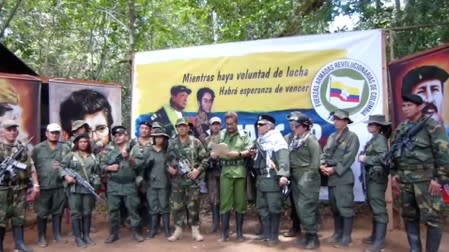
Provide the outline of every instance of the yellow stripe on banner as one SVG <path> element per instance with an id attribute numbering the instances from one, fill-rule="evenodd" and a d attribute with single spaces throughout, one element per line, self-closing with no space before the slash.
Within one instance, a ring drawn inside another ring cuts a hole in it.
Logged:
<path id="1" fill-rule="evenodd" d="M 351 87 L 347 86 L 343 83 L 338 81 L 335 81 L 331 83 L 331 88 L 333 88 L 343 90 L 350 94 L 351 95 L 359 95 L 360 92 L 358 88 Z"/>
<path id="2" fill-rule="evenodd" d="M 235 111 L 246 111 L 250 112 L 265 111 L 271 111 L 302 108 L 306 109 L 312 107 L 310 99 L 310 86 L 315 74 L 326 64 L 334 60 L 346 57 L 346 50 L 335 50 L 312 51 L 298 52 L 279 52 L 257 53 L 240 56 L 180 60 L 142 65 L 137 65 L 135 69 L 135 88 L 132 92 L 137 92 L 139 99 L 135 108 L 139 114 L 157 111 L 163 104 L 168 104 L 170 97 L 170 88 L 174 85 L 184 85 L 191 89 L 193 93 L 189 96 L 185 112 L 198 112 L 198 103 L 196 99 L 196 92 L 203 87 L 210 87 L 215 93 L 215 100 L 212 108 L 212 112 Z"/>

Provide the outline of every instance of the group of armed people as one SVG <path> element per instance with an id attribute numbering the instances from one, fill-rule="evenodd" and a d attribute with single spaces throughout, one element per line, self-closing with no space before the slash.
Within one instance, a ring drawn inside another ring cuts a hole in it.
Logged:
<path id="1" fill-rule="evenodd" d="M 157 236 L 162 219 L 163 232 L 168 241 L 175 241 L 181 238 L 185 224 L 190 224 L 192 237 L 196 242 L 204 239 L 200 232 L 200 187 L 207 182 L 212 215 L 212 233 L 221 229 L 219 242 L 230 240 L 230 226 L 231 212 L 235 211 L 236 239 L 242 242 L 244 217 L 247 210 L 246 187 L 248 173 L 255 175 L 256 207 L 260 221 L 261 230 L 256 239 L 274 246 L 279 243 L 279 231 L 285 188 L 291 185 L 292 215 L 293 223 L 303 226 L 304 236 L 295 243 L 301 249 L 316 249 L 321 246 L 318 237 L 320 183 L 322 179 L 327 180 L 329 199 L 334 221 L 334 233 L 324 241 L 338 247 L 350 247 L 354 215 L 353 200 L 354 175 L 351 166 L 356 161 L 360 162 L 367 176 L 367 201 L 372 212 L 372 234 L 362 241 L 368 245 L 365 251 L 380 251 L 384 249 L 388 218 L 385 200 L 385 194 L 390 174 L 394 194 L 400 195 L 402 214 L 411 251 L 421 251 L 420 220 L 424 221 L 427 227 L 426 251 L 438 251 L 441 239 L 444 207 L 440 194 L 441 185 L 448 183 L 449 165 L 448 138 L 442 125 L 422 113 L 423 100 L 417 95 L 403 96 L 402 111 L 407 119 L 394 130 L 389 144 L 388 138 L 392 130 L 384 115 L 370 115 L 367 124 L 372 137 L 360 153 L 358 136 L 347 127 L 352 122 L 347 111 L 338 109 L 330 114 L 336 130 L 328 138 L 323 150 L 312 132 L 313 121 L 305 114 L 295 110 L 288 115 L 291 133 L 285 136 L 275 129 L 275 118 L 265 113 L 256 118 L 257 138 L 254 142 L 247 133 L 238 129 L 238 115 L 234 112 L 224 113 L 224 125 L 219 117 L 209 119 L 210 135 L 202 142 L 190 134 L 190 122 L 184 117 L 176 121 L 176 136 L 169 136 L 157 122 L 141 122 L 139 126 L 140 137 L 130 140 L 127 128 L 118 125 L 111 129 L 113 142 L 106 146 L 98 146 L 89 138 L 89 126 L 82 121 L 74 121 L 72 129 L 73 136 L 66 142 L 60 142 L 61 127 L 55 123 L 47 125 L 46 140 L 34 147 L 30 155 L 26 150 L 26 144 L 17 140 L 18 124 L 13 121 L 2 122 L 4 140 L 0 144 L 0 160 L 8 171 L 0 174 L 0 252 L 4 252 L 3 243 L 8 222 L 10 218 L 17 251 L 33 251 L 24 244 L 23 233 L 27 187 L 31 178 L 37 218 L 39 247 L 48 246 L 46 234 L 48 218 L 52 219 L 54 242 L 65 242 L 61 235 L 61 219 L 67 201 L 70 212 L 72 232 L 77 247 L 85 247 L 94 243 L 90 236 L 92 213 L 96 203 L 97 192 L 104 179 L 109 223 L 109 235 L 104 243 L 113 243 L 119 239 L 120 218 L 127 218 L 132 229 L 133 239 L 141 243 L 144 239 L 140 209 L 142 194 L 147 206 L 149 238 Z M 174 231 L 170 233 L 170 213 L 174 222 Z M 386 168 L 386 159 L 394 161 L 390 169 Z M 126 214 L 121 214 L 123 206 Z M 298 226 L 291 231 L 298 231 Z"/>

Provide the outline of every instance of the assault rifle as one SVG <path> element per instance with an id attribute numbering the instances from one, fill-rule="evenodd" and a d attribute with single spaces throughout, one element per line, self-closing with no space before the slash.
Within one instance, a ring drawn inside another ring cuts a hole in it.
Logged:
<path id="1" fill-rule="evenodd" d="M 426 124 L 430 117 L 430 115 L 413 127 L 409 129 L 399 136 L 393 143 L 389 151 L 385 155 L 383 162 L 383 167 L 385 172 L 388 173 L 392 169 L 394 165 L 392 159 L 393 157 L 398 158 L 402 157 L 402 154 L 405 148 L 406 149 L 412 152 L 415 146 L 412 141 L 412 138 L 424 128 Z"/>
<path id="2" fill-rule="evenodd" d="M 86 180 L 78 173 L 72 169 L 68 168 L 64 168 L 64 170 L 68 176 L 72 177 L 76 180 L 76 184 L 77 184 L 86 189 L 87 191 L 98 199 L 101 199 L 99 195 L 95 192 L 95 190 L 90 184 L 87 180 Z"/>
<path id="3" fill-rule="evenodd" d="M 175 156 L 170 162 L 170 166 L 171 166 L 177 170 L 179 175 L 182 176 L 188 176 L 186 175 L 192 171 L 192 168 L 191 170 L 192 165 L 191 162 L 187 159 L 182 157 L 178 149 L 174 148 L 174 152 Z M 200 185 L 200 183 L 197 178 L 196 180 L 192 180 L 198 185 Z"/>
<path id="4" fill-rule="evenodd" d="M 15 153 L 13 153 L 3 161 L 0 165 L 0 184 L 2 184 L 7 177 L 10 178 L 14 178 L 16 175 L 15 169 L 23 170 L 26 170 L 26 164 L 22 163 L 18 161 L 17 160 L 26 149 L 26 146 L 31 142 L 34 137 L 31 137 L 24 145 L 20 145 L 18 149 Z"/>
<path id="5" fill-rule="evenodd" d="M 283 186 L 281 190 L 282 196 L 283 201 L 286 201 L 290 195 L 291 193 L 291 184 L 290 179 L 287 184 Z"/>

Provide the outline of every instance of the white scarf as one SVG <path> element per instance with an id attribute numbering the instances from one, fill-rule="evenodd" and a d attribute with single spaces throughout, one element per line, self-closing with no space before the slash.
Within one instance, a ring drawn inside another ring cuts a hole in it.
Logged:
<path id="1" fill-rule="evenodd" d="M 262 147 L 262 151 L 266 151 L 266 165 L 267 169 L 271 169 L 273 164 L 272 159 L 273 152 L 276 152 L 281 149 L 287 149 L 288 151 L 288 145 L 284 138 L 279 131 L 275 130 L 270 130 L 263 135 L 258 138 L 257 140 L 261 147 Z"/>

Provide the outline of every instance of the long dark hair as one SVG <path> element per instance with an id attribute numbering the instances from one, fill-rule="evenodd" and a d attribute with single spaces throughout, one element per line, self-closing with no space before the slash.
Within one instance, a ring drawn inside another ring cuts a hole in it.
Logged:
<path id="1" fill-rule="evenodd" d="M 84 135 L 82 136 L 81 136 L 75 139 L 73 149 L 72 147 L 72 151 L 79 151 L 79 149 L 78 144 L 80 139 L 86 139 L 88 143 L 87 151 L 88 153 L 92 153 L 92 149 L 91 142 L 89 136 L 85 135 Z"/>

